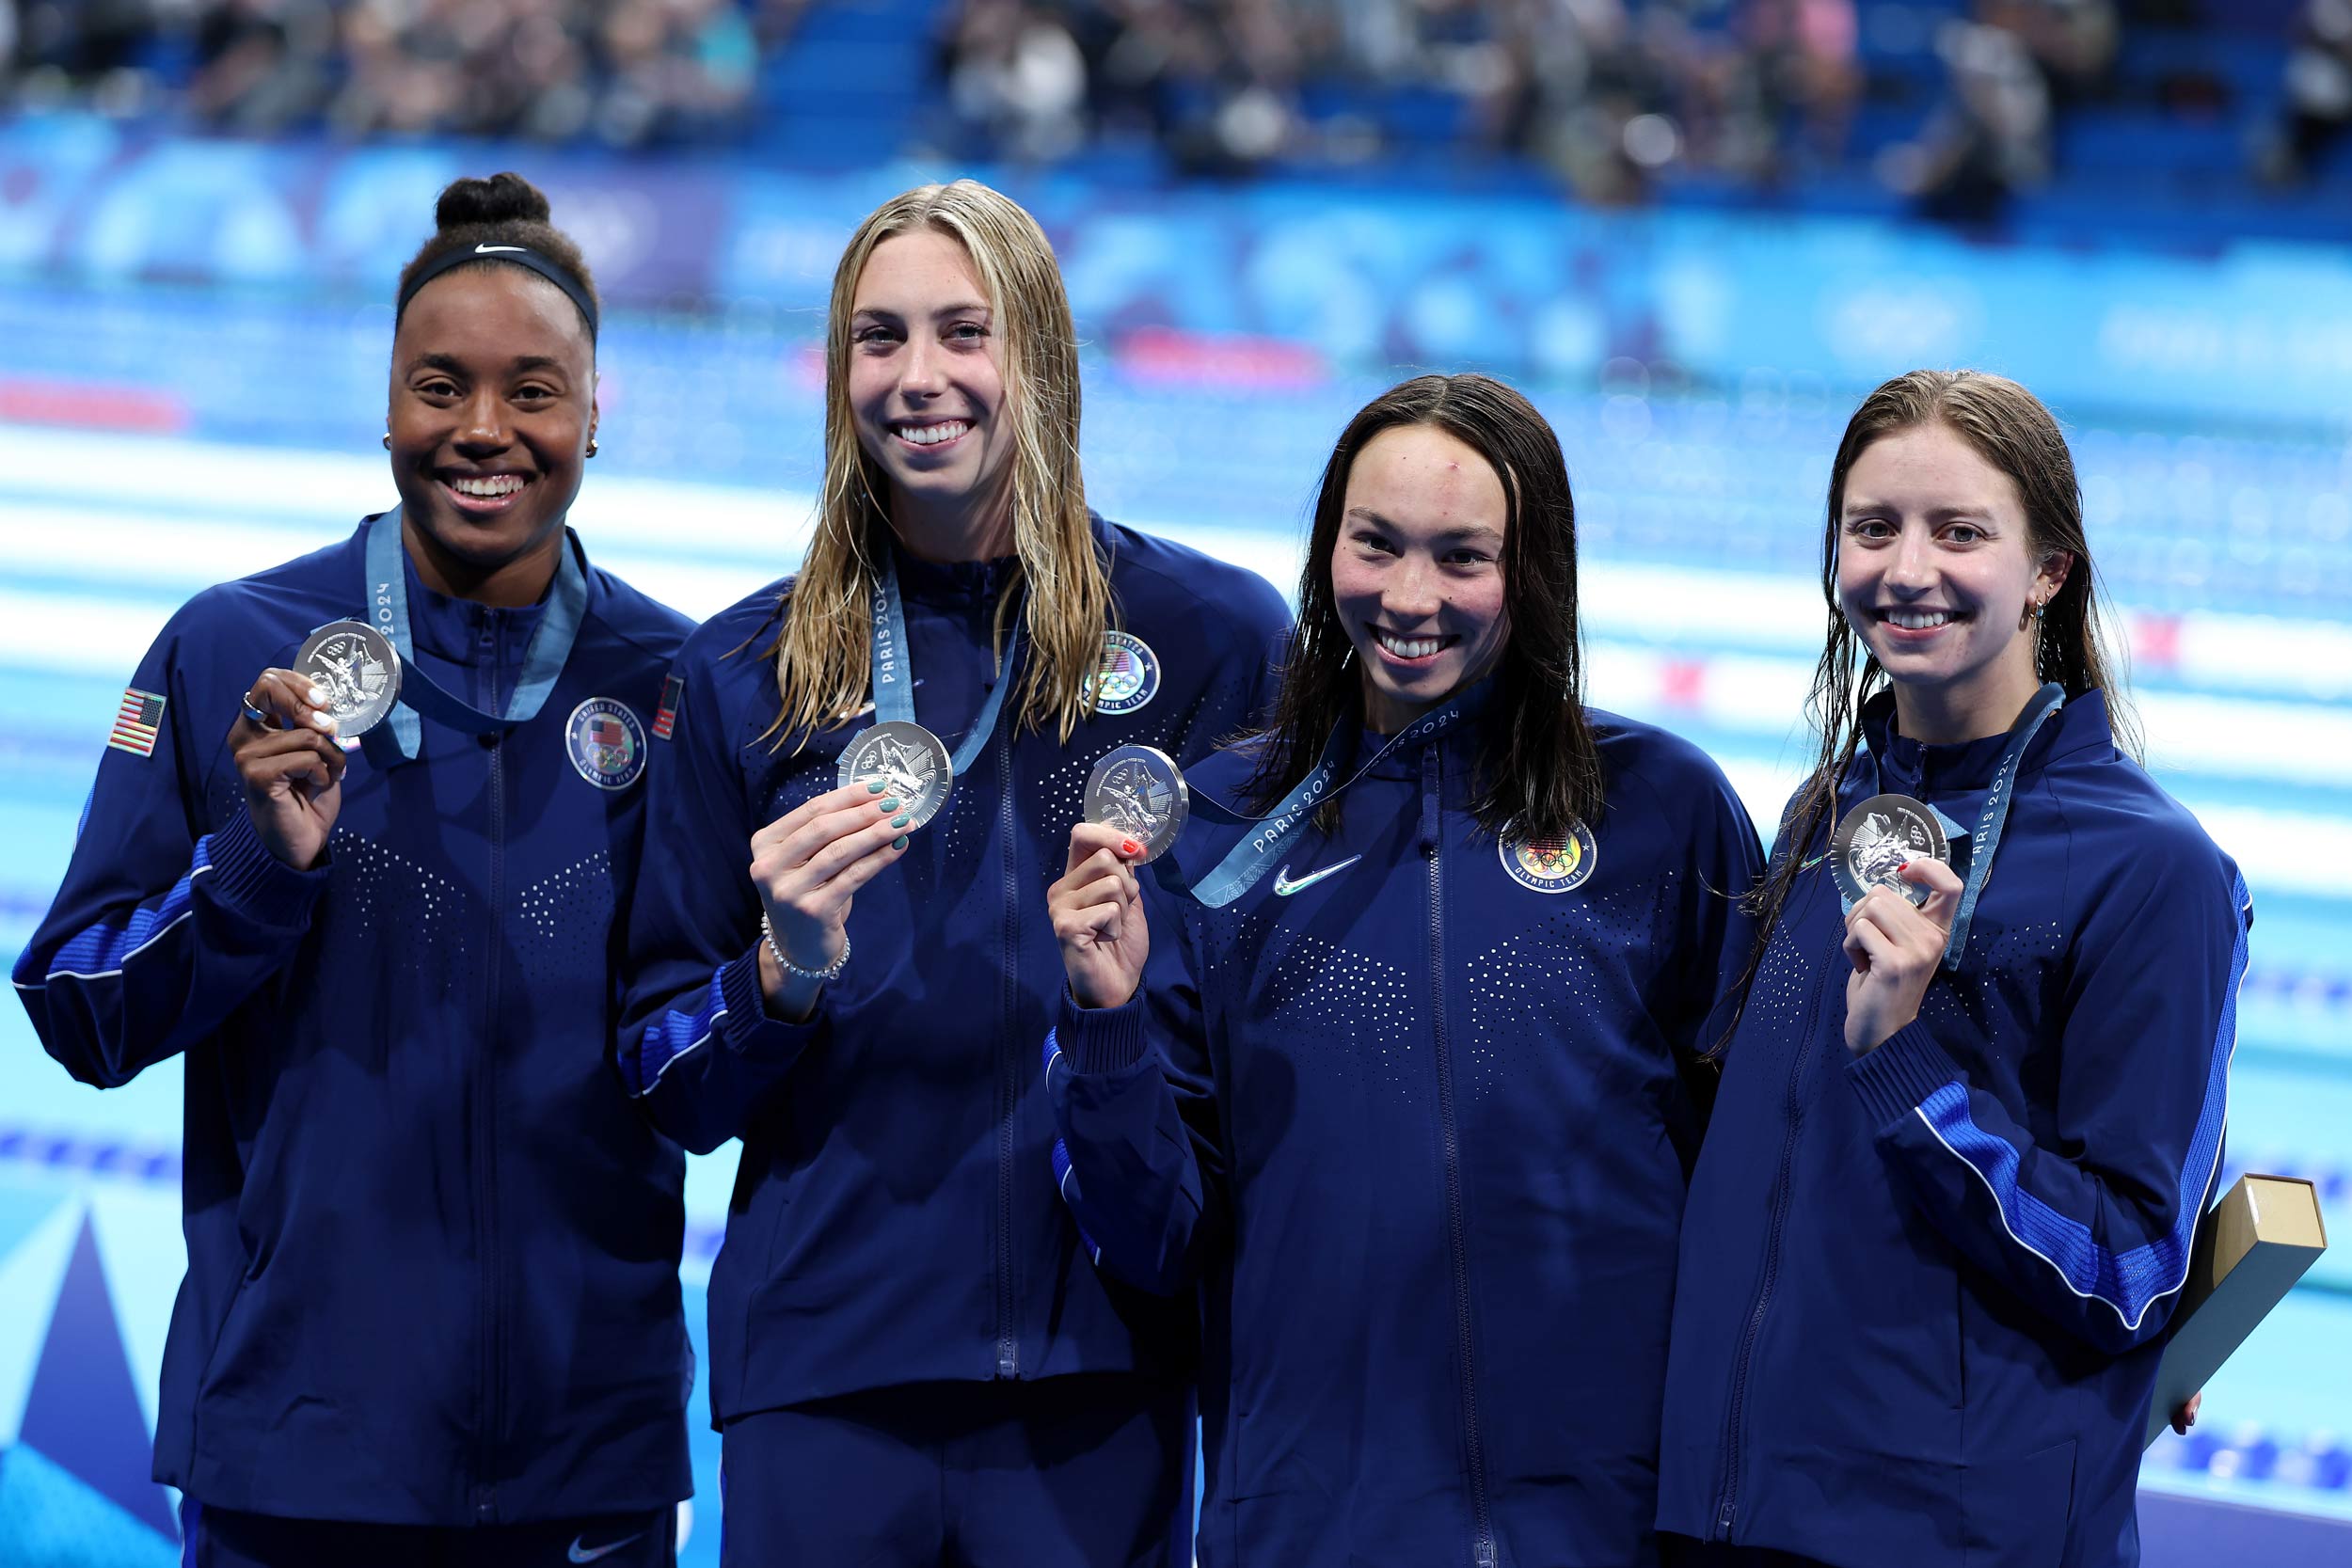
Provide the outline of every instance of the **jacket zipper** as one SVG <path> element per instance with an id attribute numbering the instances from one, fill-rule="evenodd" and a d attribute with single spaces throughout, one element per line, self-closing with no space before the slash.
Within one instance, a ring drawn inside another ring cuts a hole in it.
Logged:
<path id="1" fill-rule="evenodd" d="M 500 1420 L 502 1352 L 498 1297 L 498 1248 L 495 1043 L 500 1039 L 501 940 L 497 929 L 503 910 L 504 732 L 494 732 L 488 751 L 489 847 L 488 911 L 492 928 L 485 959 L 485 1030 L 471 1053 L 476 1078 L 474 1140 L 483 1282 L 481 1307 L 482 1322 L 484 1420 L 477 1445 L 477 1521 L 495 1522 L 497 1515 L 495 1475 Z M 495 715 L 503 711 L 499 665 L 503 621 L 498 609 L 485 610 L 487 710 Z"/>
<path id="2" fill-rule="evenodd" d="M 1785 1129 L 1772 1199 L 1762 1279 L 1734 1364 L 1731 1397 L 1726 1416 L 1724 1448 L 1725 1461 L 1713 1524 L 1713 1538 L 1728 1542 L 1735 1520 L 1740 1474 L 1740 1452 L 1744 1433 L 1744 1402 L 1749 1368 L 1775 1286 L 1796 1146 L 1801 1129 L 1801 1092 L 1804 1069 L 1809 1059 L 1829 968 L 1822 965 L 1816 978 L 1804 1027 L 1791 1061 L 1785 1100 Z"/>
<path id="3" fill-rule="evenodd" d="M 1434 1032 L 1449 1244 L 1453 1273 L 1463 1417 L 1473 1528 L 1472 1546 L 1475 1568 L 1494 1568 L 1499 1555 L 1492 1523 L 1481 1424 L 1479 1419 L 1467 1240 L 1461 1185 L 1461 1156 L 1453 1076 L 1445 1027 L 1446 981 L 1442 928 L 1441 782 L 1438 747 L 1433 743 L 1423 751 L 1423 830 L 1428 865 L 1430 949 Z"/>
<path id="4" fill-rule="evenodd" d="M 1014 1122 L 1020 1097 L 1019 1067 L 1010 1046 L 1018 1028 L 1019 962 L 1017 843 L 1012 800 L 1012 762 L 1009 732 L 1001 727 L 997 736 L 1000 813 L 1003 851 L 1005 962 L 1001 980 L 1001 1005 L 1005 1022 L 995 1040 L 998 1114 L 997 1272 L 996 1378 L 1009 1380 L 1019 1378 L 1013 1240 L 1013 1188 L 1015 1169 Z M 1010 680 L 1010 669 L 1002 669 L 997 678 Z"/>

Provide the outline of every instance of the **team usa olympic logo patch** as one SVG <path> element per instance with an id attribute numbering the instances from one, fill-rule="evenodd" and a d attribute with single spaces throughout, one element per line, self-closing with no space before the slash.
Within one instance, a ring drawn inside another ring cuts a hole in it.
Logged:
<path id="1" fill-rule="evenodd" d="M 1582 821 L 1571 819 L 1569 832 L 1558 839 L 1533 842 L 1506 832 L 1498 844 L 1502 863 L 1509 876 L 1522 886 L 1542 894 L 1561 894 L 1574 890 L 1587 881 L 1597 864 L 1597 849 L 1595 838 Z"/>
<path id="2" fill-rule="evenodd" d="M 1101 665 L 1094 679 L 1095 709 L 1101 715 L 1124 715 L 1140 709 L 1151 702 L 1161 687 L 1162 664 L 1153 650 L 1140 639 L 1125 631 L 1112 630 L 1105 634 Z"/>
<path id="3" fill-rule="evenodd" d="M 567 753 L 578 773 L 590 784 L 605 790 L 620 791 L 636 783 L 644 771 L 647 743 L 644 731 L 635 713 L 625 705 L 611 698 L 595 697 L 583 701 L 573 710 L 567 721 L 565 736 Z"/>

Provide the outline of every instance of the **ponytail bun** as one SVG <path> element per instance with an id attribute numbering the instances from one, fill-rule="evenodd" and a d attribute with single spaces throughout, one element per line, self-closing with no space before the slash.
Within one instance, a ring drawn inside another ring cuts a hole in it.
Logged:
<path id="1" fill-rule="evenodd" d="M 456 229 L 492 226 L 515 222 L 548 224 L 551 211 L 547 196 L 526 179 L 513 172 L 500 172 L 487 179 L 463 178 L 452 182 L 440 193 L 436 209 L 437 229 L 444 233 Z"/>

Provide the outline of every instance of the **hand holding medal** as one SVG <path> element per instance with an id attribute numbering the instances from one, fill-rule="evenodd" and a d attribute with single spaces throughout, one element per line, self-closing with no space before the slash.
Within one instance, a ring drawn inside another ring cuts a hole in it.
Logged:
<path id="1" fill-rule="evenodd" d="M 914 826 L 914 800 L 894 792 L 887 777 L 855 778 L 797 807 L 753 835 L 751 875 L 763 905 L 762 990 L 771 1000 L 803 1018 L 813 1006 L 816 985 L 838 973 L 848 955 L 847 919 L 856 892 L 900 855 Z"/>
<path id="2" fill-rule="evenodd" d="M 340 808 L 340 785 L 349 759 L 338 742 L 339 724 L 330 690 L 301 671 L 274 668 L 263 671 L 240 698 L 241 712 L 230 734 L 231 756 L 243 783 L 248 813 L 262 845 L 281 863 L 305 871 L 318 864 Z"/>
<path id="3" fill-rule="evenodd" d="M 1149 950 L 1149 927 L 1134 866 L 1141 862 L 1147 846 L 1120 825 L 1084 821 L 1073 827 L 1063 875 L 1048 888 L 1048 913 L 1061 951 L 1073 997 L 1086 1008 L 1113 1007 L 1128 1002 L 1138 987 Z"/>
<path id="4" fill-rule="evenodd" d="M 1964 885 L 1946 862 L 1949 847 L 1931 812 L 1904 796 L 1881 794 L 1858 806 L 1839 824 L 1832 843 L 1833 866 L 1841 890 L 1851 888 L 1843 950 L 1853 969 L 1847 981 L 1845 1043 L 1854 1056 L 1866 1054 L 1916 1018 L 1928 984 L 1942 964 Z"/>
<path id="5" fill-rule="evenodd" d="M 1181 768 L 1165 753 L 1150 746 L 1131 744 L 1114 748 L 1096 762 L 1084 797 L 1086 820 L 1073 828 L 1063 876 L 1048 889 L 1049 915 L 1061 948 L 1073 997 L 1088 1008 L 1121 1006 L 1136 992 L 1149 949 L 1149 929 L 1134 868 L 1164 854 L 1181 833 L 1188 812 L 1188 791 Z"/>

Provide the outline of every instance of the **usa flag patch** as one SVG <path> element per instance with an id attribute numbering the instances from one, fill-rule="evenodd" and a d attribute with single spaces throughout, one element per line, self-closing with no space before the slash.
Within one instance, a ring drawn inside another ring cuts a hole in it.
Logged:
<path id="1" fill-rule="evenodd" d="M 159 734 L 161 719 L 167 704 L 166 696 L 127 688 L 112 726 L 108 747 L 143 757 L 151 756 Z"/>
<path id="2" fill-rule="evenodd" d="M 682 696 L 683 677 L 672 673 L 665 679 L 660 702 L 651 728 L 653 736 L 666 740 L 672 737 L 677 707 Z"/>

